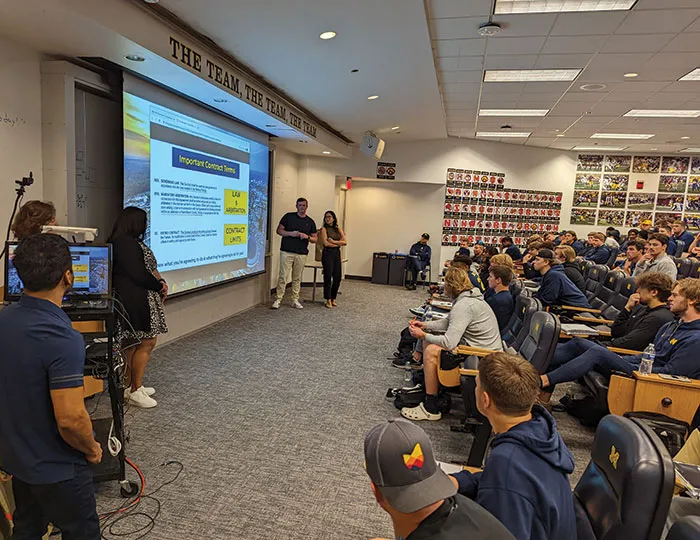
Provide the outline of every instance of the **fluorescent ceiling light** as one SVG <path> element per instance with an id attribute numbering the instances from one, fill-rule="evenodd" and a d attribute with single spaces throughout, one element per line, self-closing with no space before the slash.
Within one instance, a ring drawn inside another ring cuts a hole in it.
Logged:
<path id="1" fill-rule="evenodd" d="M 393 131 L 400 129 L 400 126 L 395 126 L 391 128 L 391 130 L 395 130 Z"/>
<path id="2" fill-rule="evenodd" d="M 321 33 L 319 37 L 323 40 L 328 40 L 332 39 L 337 36 L 336 32 L 332 31 L 327 31 L 322 33 Z"/>
<path id="3" fill-rule="evenodd" d="M 495 14 L 545 13 L 608 11 L 630 10 L 637 0 L 496 0 Z"/>
<path id="4" fill-rule="evenodd" d="M 700 81 L 700 68 L 696 68 L 690 72 L 679 79 L 677 80 L 682 81 Z"/>
<path id="5" fill-rule="evenodd" d="M 625 73 L 624 76 L 626 78 L 634 78 L 638 77 L 638 73 L 632 72 L 628 73 Z"/>
<path id="6" fill-rule="evenodd" d="M 329 151 L 323 151 L 322 154 L 326 155 L 330 155 L 332 153 Z"/>
<path id="7" fill-rule="evenodd" d="M 627 147 L 601 146 L 576 146 L 572 149 L 582 151 L 602 152 L 611 151 L 622 151 Z"/>
<path id="8" fill-rule="evenodd" d="M 700 155 L 700 148 L 692 147 L 691 147 L 681 150 L 681 152 L 694 153 L 699 153 Z"/>
<path id="9" fill-rule="evenodd" d="M 614 133 L 596 133 L 592 135 L 591 134 L 590 138 L 597 139 L 627 139 L 640 140 L 649 139 L 655 136 L 652 134 L 636 134 Z"/>
<path id="10" fill-rule="evenodd" d="M 499 116 L 540 117 L 546 116 L 550 109 L 481 109 L 479 112 L 479 116 Z"/>
<path id="11" fill-rule="evenodd" d="M 504 131 L 502 132 L 477 132 L 475 137 L 483 137 L 510 138 L 526 138 L 530 136 L 532 132 L 516 132 Z"/>
<path id="12" fill-rule="evenodd" d="M 379 98 L 379 95 L 372 95 L 367 97 L 368 100 L 375 100 Z"/>
<path id="13" fill-rule="evenodd" d="M 534 69 L 530 70 L 486 70 L 484 77 L 484 82 L 569 82 L 574 80 L 580 73 L 582 69 Z"/>
<path id="14" fill-rule="evenodd" d="M 682 136 L 681 139 L 683 140 L 687 140 L 691 138 L 690 136 Z"/>
<path id="15" fill-rule="evenodd" d="M 624 114 L 625 117 L 646 117 L 651 118 L 655 117 L 660 118 L 696 118 L 700 117 L 700 110 L 653 110 L 633 109 Z"/>

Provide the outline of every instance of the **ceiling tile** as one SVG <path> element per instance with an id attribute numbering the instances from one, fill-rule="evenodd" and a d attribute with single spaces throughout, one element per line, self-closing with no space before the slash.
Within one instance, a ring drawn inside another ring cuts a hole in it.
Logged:
<path id="1" fill-rule="evenodd" d="M 588 92 L 584 91 L 578 91 L 580 86 L 576 85 L 571 91 L 566 92 L 562 98 L 562 102 L 585 102 L 592 104 L 604 99 L 609 92 L 609 89 L 601 91 Z"/>
<path id="2" fill-rule="evenodd" d="M 443 86 L 443 93 L 448 94 L 478 94 L 480 89 L 481 83 L 477 82 L 478 83 L 445 83 Z"/>
<path id="3" fill-rule="evenodd" d="M 461 18 L 439 19 L 431 19 L 432 37 L 439 40 L 452 39 L 480 38 L 477 32 L 479 27 L 484 21 L 484 17 L 465 17 Z"/>
<path id="4" fill-rule="evenodd" d="M 483 89 L 484 94 L 497 93 L 521 93 L 525 87 L 525 83 L 511 82 L 512 83 L 498 82 L 486 82 Z"/>
<path id="5" fill-rule="evenodd" d="M 653 56 L 639 71 L 640 75 L 640 79 L 660 81 L 675 81 L 695 68 L 700 61 L 697 53 L 671 53 L 661 52 Z"/>
<path id="6" fill-rule="evenodd" d="M 433 40 L 433 45 L 436 57 L 459 56 L 483 56 L 486 41 L 482 38 L 477 39 L 447 39 Z"/>
<path id="7" fill-rule="evenodd" d="M 524 93 L 558 93 L 562 94 L 570 87 L 570 83 L 566 82 L 562 83 L 558 82 L 527 82 L 523 90 Z"/>
<path id="8" fill-rule="evenodd" d="M 551 116 L 580 116 L 590 109 L 590 103 L 572 102 L 561 102 L 548 114 Z"/>
<path id="9" fill-rule="evenodd" d="M 607 96 L 606 101 L 611 102 L 626 102 L 630 104 L 635 106 L 642 102 L 647 100 L 652 97 L 653 93 L 645 92 L 613 92 Z"/>
<path id="10" fill-rule="evenodd" d="M 551 108 L 557 101 L 562 95 L 559 93 L 522 93 L 519 99 L 520 102 L 532 104 L 533 103 L 547 103 L 546 107 L 541 108 Z M 538 108 L 531 105 L 527 108 Z"/>
<path id="11" fill-rule="evenodd" d="M 599 36 L 584 35 L 582 36 L 552 36 L 547 39 L 543 48 L 542 52 L 546 54 L 572 54 L 595 53 L 602 47 L 604 42 Z"/>
<path id="12" fill-rule="evenodd" d="M 696 20 L 695 22 L 685 29 L 685 32 L 693 32 L 695 33 L 700 32 L 700 20 Z"/>
<path id="13" fill-rule="evenodd" d="M 462 0 L 429 0 L 429 13 L 431 18 L 445 18 L 468 17 L 488 17 L 491 12 L 491 0 L 471 0 L 467 3 Z"/>
<path id="14" fill-rule="evenodd" d="M 535 65 L 536 68 L 541 69 L 556 69 L 579 68 L 584 68 L 591 58 L 592 54 L 542 54 L 539 57 Z"/>
<path id="15" fill-rule="evenodd" d="M 526 142 L 526 145 L 531 146 L 535 146 L 546 147 L 555 142 L 557 137 L 543 138 L 536 138 L 531 136 Z"/>
<path id="16" fill-rule="evenodd" d="M 663 52 L 692 52 L 696 53 L 700 52 L 700 33 L 682 33 L 677 36 L 663 48 Z"/>
<path id="17" fill-rule="evenodd" d="M 630 81 L 624 82 L 615 88 L 615 92 L 658 92 L 668 87 L 668 83 L 664 82 L 652 82 L 636 81 Z M 686 88 L 688 91 L 690 88 Z"/>
<path id="18" fill-rule="evenodd" d="M 444 72 L 440 74 L 440 78 L 443 83 L 461 83 L 480 82 L 483 78 L 483 70 L 474 70 L 472 71 L 456 71 Z"/>
<path id="19" fill-rule="evenodd" d="M 608 53 L 642 53 L 649 52 L 653 53 L 659 51 L 665 46 L 674 38 L 674 34 L 653 34 L 648 33 L 641 35 L 611 35 L 601 50 L 601 52 Z"/>
<path id="20" fill-rule="evenodd" d="M 484 66 L 485 69 L 506 69 L 533 69 L 537 60 L 537 55 L 487 55 Z"/>
<path id="21" fill-rule="evenodd" d="M 639 11 L 633 10 L 616 31 L 615 34 L 635 34 L 646 35 L 650 33 L 650 28 L 655 33 L 676 33 L 681 31 L 700 16 L 700 9 L 664 9 L 666 10 L 644 11 Z"/>
<path id="22" fill-rule="evenodd" d="M 501 15 L 494 17 L 494 22 L 500 24 L 503 29 L 504 34 L 511 37 L 536 36 L 545 36 L 549 35 L 552 26 L 557 17 L 557 14 L 546 13 L 548 14 L 531 14 Z"/>
<path id="23" fill-rule="evenodd" d="M 560 14 L 551 32 L 551 36 L 601 35 L 605 35 L 613 33 L 614 31 L 627 15 L 627 12 L 601 12 L 599 13 L 564 13 Z"/>
<path id="24" fill-rule="evenodd" d="M 463 94 L 460 93 L 456 94 L 443 94 L 444 100 L 447 103 L 473 103 L 475 108 L 478 101 L 478 95 L 470 94 Z"/>
<path id="25" fill-rule="evenodd" d="M 455 71 L 458 69 L 459 59 L 458 57 L 445 57 L 443 58 L 438 58 L 437 63 L 439 69 L 443 71 Z"/>
<path id="26" fill-rule="evenodd" d="M 498 99 L 499 96 L 495 96 L 489 99 L 489 98 L 483 95 L 480 104 L 480 108 L 495 109 L 511 109 L 519 107 L 519 100 L 506 100 Z"/>
<path id="27" fill-rule="evenodd" d="M 649 53 L 610 54 L 604 54 L 600 53 L 591 62 L 588 69 L 592 71 L 597 69 L 606 70 L 620 69 L 623 73 L 635 70 L 641 68 L 645 63 L 651 59 L 653 55 Z"/>
<path id="28" fill-rule="evenodd" d="M 545 37 L 496 37 L 487 39 L 486 55 L 498 55 L 504 54 L 512 55 L 539 54 L 546 39 Z"/>
<path id="29" fill-rule="evenodd" d="M 460 57 L 458 64 L 458 70 L 464 70 L 468 71 L 473 70 L 481 70 L 483 67 L 483 58 L 475 56 L 467 56 L 465 57 Z"/>
<path id="30" fill-rule="evenodd" d="M 624 114 L 630 110 L 631 108 L 626 102 L 619 102 L 611 101 L 613 102 L 604 101 L 591 107 L 592 117 L 611 116 L 619 116 Z"/>

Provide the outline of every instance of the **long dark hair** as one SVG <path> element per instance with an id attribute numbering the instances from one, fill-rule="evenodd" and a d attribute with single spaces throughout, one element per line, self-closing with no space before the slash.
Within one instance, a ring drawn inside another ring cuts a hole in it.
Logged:
<path id="1" fill-rule="evenodd" d="M 139 207 L 128 207 L 123 209 L 115 222 L 110 236 L 107 241 L 112 242 L 121 237 L 126 236 L 136 238 L 142 240 L 145 234 L 147 226 L 147 213 Z"/>
<path id="2" fill-rule="evenodd" d="M 338 222 L 337 217 L 334 211 L 333 210 L 329 210 L 325 212 L 324 213 L 323 224 L 326 228 L 330 227 L 336 229 L 338 229 Z M 325 218 L 326 214 L 330 214 L 333 218 L 333 222 L 330 226 L 326 224 Z"/>

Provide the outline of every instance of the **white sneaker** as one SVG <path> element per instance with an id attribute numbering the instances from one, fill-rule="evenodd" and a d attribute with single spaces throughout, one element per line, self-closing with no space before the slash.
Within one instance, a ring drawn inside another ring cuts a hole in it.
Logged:
<path id="1" fill-rule="evenodd" d="M 281 301 L 277 299 L 272 303 L 271 308 L 272 309 L 279 309 L 281 304 Z"/>
<path id="2" fill-rule="evenodd" d="M 303 305 L 297 300 L 296 300 L 292 303 L 292 307 L 293 307 L 297 309 L 303 309 Z"/>
<path id="3" fill-rule="evenodd" d="M 149 397 L 155 394 L 155 389 L 152 387 L 142 387 L 146 394 Z M 131 394 L 131 390 L 130 387 L 126 387 L 124 391 L 124 399 L 126 400 L 128 399 L 130 394 Z"/>
<path id="4" fill-rule="evenodd" d="M 156 400 L 147 395 L 143 386 L 137 390 L 129 394 L 129 403 L 138 407 L 143 408 L 151 408 L 156 406 L 157 404 Z"/>
<path id="5" fill-rule="evenodd" d="M 427 411 L 425 408 L 423 403 L 421 403 L 417 406 L 412 408 L 401 408 L 401 415 L 406 418 L 410 420 L 417 421 L 428 420 L 433 421 L 437 421 L 441 419 L 441 413 L 434 414 Z"/>

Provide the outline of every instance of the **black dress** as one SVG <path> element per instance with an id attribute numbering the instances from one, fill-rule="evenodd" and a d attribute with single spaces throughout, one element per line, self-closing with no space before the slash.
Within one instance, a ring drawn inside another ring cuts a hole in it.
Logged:
<path id="1" fill-rule="evenodd" d="M 113 240 L 113 284 L 116 296 L 122 304 L 130 322 L 125 321 L 122 317 L 118 317 L 117 331 L 119 339 L 149 339 L 161 334 L 168 333 L 163 306 L 159 293 L 162 286 L 154 274 L 157 268 L 157 262 L 150 248 L 137 238 L 125 236 Z"/>

